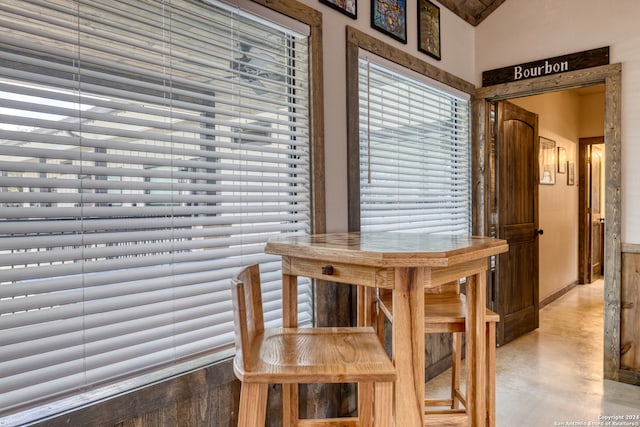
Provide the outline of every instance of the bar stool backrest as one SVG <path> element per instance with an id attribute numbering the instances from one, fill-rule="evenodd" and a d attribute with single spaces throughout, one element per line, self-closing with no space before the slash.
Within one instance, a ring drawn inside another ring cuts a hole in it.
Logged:
<path id="1" fill-rule="evenodd" d="M 232 300 L 234 307 L 235 340 L 236 358 L 242 361 L 242 366 L 247 373 L 251 370 L 251 366 L 243 355 L 251 355 L 253 350 L 252 346 L 254 342 L 257 342 L 256 337 L 263 334 L 264 330 L 264 321 L 259 266 L 253 265 L 244 269 L 231 279 L 231 284 Z"/>

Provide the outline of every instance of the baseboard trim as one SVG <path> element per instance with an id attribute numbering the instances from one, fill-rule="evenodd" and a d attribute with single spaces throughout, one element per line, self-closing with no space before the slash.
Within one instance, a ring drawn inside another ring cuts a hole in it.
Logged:
<path id="1" fill-rule="evenodd" d="M 625 369 L 621 369 L 618 371 L 619 375 L 619 381 L 625 383 L 640 386 L 640 371 L 633 371 Z"/>
<path id="2" fill-rule="evenodd" d="M 541 309 L 545 306 L 561 297 L 572 289 L 578 284 L 577 280 L 572 283 L 554 293 L 546 298 L 540 302 L 539 307 Z"/>

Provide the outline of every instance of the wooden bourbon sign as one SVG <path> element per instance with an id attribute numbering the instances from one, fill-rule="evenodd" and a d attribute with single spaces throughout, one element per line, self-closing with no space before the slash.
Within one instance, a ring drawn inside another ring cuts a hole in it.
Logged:
<path id="1" fill-rule="evenodd" d="M 526 63 L 482 72 L 482 87 L 503 83 L 513 82 L 570 71 L 572 71 L 609 64 L 609 47 L 600 48 Z"/>

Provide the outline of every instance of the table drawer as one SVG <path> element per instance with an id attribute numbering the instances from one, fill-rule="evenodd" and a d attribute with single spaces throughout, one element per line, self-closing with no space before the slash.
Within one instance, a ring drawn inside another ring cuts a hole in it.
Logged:
<path id="1" fill-rule="evenodd" d="M 325 261 L 290 257 L 283 257 L 283 273 L 296 276 L 302 276 L 340 283 L 344 283 L 364 286 L 393 289 L 393 269 L 333 262 L 329 263 Z"/>

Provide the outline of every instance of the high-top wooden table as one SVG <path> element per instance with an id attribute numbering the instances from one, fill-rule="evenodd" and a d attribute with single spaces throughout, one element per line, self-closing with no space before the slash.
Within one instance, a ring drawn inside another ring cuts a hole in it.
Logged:
<path id="1" fill-rule="evenodd" d="M 486 293 L 486 273 L 489 256 L 508 251 L 507 241 L 486 237 L 449 236 L 408 233 L 337 233 L 331 234 L 298 236 L 272 240 L 267 243 L 265 252 L 282 256 L 283 282 L 283 324 L 287 327 L 297 327 L 297 275 L 340 283 L 363 286 L 366 291 L 358 295 L 358 325 L 375 325 L 371 305 L 374 288 L 393 289 L 392 357 L 398 374 L 395 390 L 395 418 L 397 427 L 424 426 L 425 367 L 424 312 L 424 288 L 437 286 L 463 277 L 467 277 L 466 292 L 468 311 L 466 330 L 467 380 L 467 405 L 469 427 L 485 427 L 486 405 L 485 389 L 486 380 L 485 317 Z"/>

